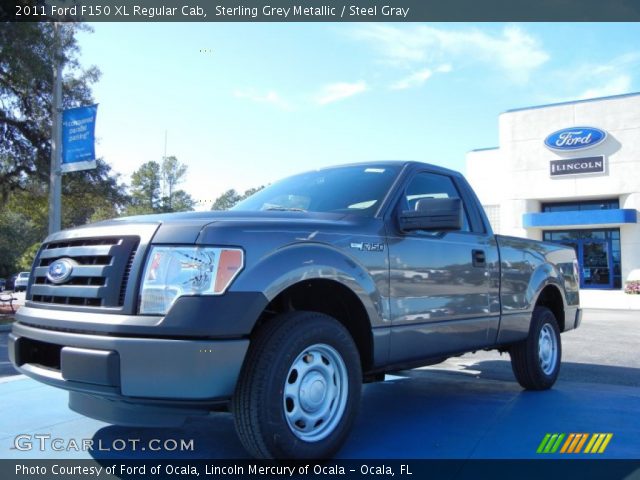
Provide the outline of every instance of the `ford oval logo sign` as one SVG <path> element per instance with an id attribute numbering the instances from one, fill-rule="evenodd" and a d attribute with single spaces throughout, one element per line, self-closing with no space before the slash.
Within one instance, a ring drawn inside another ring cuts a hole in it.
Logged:
<path id="1" fill-rule="evenodd" d="M 573 127 L 557 131 L 547 136 L 544 142 L 547 147 L 553 150 L 560 151 L 570 151 L 584 149 L 592 147 L 601 143 L 606 139 L 606 132 L 597 128 L 591 127 Z"/>
<path id="2" fill-rule="evenodd" d="M 54 261 L 49 265 L 46 276 L 48 280 L 52 283 L 57 284 L 61 284 L 67 281 L 70 277 L 72 273 L 74 266 L 78 264 L 71 259 L 67 258 L 63 258 Z"/>

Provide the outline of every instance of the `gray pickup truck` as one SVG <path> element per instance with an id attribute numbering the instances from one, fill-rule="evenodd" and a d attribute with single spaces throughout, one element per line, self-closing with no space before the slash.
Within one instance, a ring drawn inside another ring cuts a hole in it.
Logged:
<path id="1" fill-rule="evenodd" d="M 326 458 L 335 453 L 348 434 L 359 406 L 362 383 L 384 379 L 384 373 L 438 363 L 452 356 L 487 348 L 509 353 L 516 379 L 525 389 L 550 389 L 558 375 L 561 359 L 561 332 L 576 328 L 580 322 L 578 273 L 574 250 L 560 245 L 495 235 L 473 191 L 460 173 L 418 162 L 375 162 L 321 169 L 288 178 L 263 189 L 227 212 L 203 212 L 122 218 L 55 233 L 44 241 L 32 268 L 25 304 L 19 311 L 9 339 L 10 358 L 19 371 L 45 383 L 68 390 L 70 409 L 113 424 L 144 426 L 180 425 L 187 417 L 229 408 L 234 416 L 237 432 L 248 453 L 261 458 Z"/>

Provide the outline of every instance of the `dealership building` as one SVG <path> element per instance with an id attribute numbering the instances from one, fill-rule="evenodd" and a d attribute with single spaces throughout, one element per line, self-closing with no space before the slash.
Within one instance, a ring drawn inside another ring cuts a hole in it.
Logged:
<path id="1" fill-rule="evenodd" d="M 640 266 L 640 150 L 640 92 L 615 96 L 510 110 L 498 117 L 499 147 L 474 150 L 467 154 L 467 177 L 478 194 L 496 233 L 557 242 L 572 246 L 576 251 L 580 268 L 581 288 L 587 290 L 622 290 L 628 279 L 638 279 Z"/>

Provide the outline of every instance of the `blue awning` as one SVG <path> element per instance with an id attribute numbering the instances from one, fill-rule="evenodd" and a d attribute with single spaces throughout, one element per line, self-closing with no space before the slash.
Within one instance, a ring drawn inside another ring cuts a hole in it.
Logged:
<path id="1" fill-rule="evenodd" d="M 604 209 L 602 210 L 590 210 L 555 212 L 529 213 L 523 214 L 523 227 L 528 228 L 555 227 L 568 226 L 591 225 L 616 225 L 633 223 L 637 223 L 637 211 L 634 209 Z"/>

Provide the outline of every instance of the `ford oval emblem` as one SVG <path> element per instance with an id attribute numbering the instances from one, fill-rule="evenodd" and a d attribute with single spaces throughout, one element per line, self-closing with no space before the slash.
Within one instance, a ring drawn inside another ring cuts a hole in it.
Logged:
<path id="1" fill-rule="evenodd" d="M 606 138 L 606 132 L 600 129 L 593 127 L 583 127 L 577 127 L 567 128 L 554 132 L 547 136 L 544 142 L 547 147 L 553 150 L 560 151 L 571 151 L 589 148 L 602 143 Z"/>
<path id="2" fill-rule="evenodd" d="M 70 277 L 72 273 L 73 269 L 77 264 L 74 260 L 67 258 L 63 258 L 54 261 L 49 265 L 48 270 L 46 276 L 48 280 L 52 283 L 57 284 L 61 284 L 67 281 Z"/>

